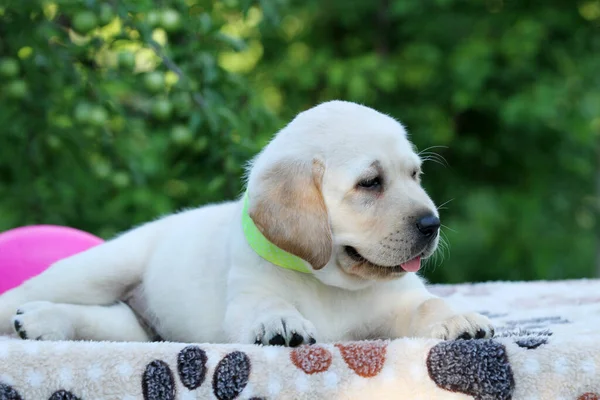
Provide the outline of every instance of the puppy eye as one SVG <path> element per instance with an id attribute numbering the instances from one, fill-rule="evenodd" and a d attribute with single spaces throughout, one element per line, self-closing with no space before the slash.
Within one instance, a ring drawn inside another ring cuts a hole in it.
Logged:
<path id="1" fill-rule="evenodd" d="M 416 169 L 412 171 L 411 176 L 412 178 L 416 180 L 417 179 L 419 175 L 419 171 Z"/>
<path id="2" fill-rule="evenodd" d="M 377 190 L 381 188 L 382 183 L 382 179 L 378 176 L 373 178 L 364 180 L 359 182 L 357 186 L 364 189 L 371 190 Z"/>

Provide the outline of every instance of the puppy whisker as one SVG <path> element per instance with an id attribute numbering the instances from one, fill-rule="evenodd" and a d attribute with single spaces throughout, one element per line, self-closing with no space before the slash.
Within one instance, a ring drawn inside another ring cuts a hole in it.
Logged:
<path id="1" fill-rule="evenodd" d="M 421 159 L 423 162 L 432 161 L 436 163 L 445 167 L 448 167 L 448 165 L 446 161 L 445 160 L 441 160 L 433 156 L 425 156 L 427 157 L 422 157 Z"/>
<path id="2" fill-rule="evenodd" d="M 446 149 L 450 148 L 448 146 L 438 145 L 434 145 L 436 146 L 431 146 L 424 149 L 417 153 L 419 155 L 432 149 L 441 148 Z"/>
<path id="3" fill-rule="evenodd" d="M 442 255 L 442 261 L 444 261 L 445 257 L 446 252 L 449 258 L 450 255 L 450 246 L 449 241 L 446 234 L 442 229 L 440 232 L 440 240 Z"/>
<path id="4" fill-rule="evenodd" d="M 441 228 L 442 227 L 455 233 L 457 233 L 457 231 L 447 226 L 448 225 L 441 224 Z M 442 231 L 441 232 L 442 234 L 446 234 Z"/>
<path id="5" fill-rule="evenodd" d="M 436 207 L 438 211 L 439 210 L 444 209 L 445 206 L 454 200 L 454 198 L 450 199 L 440 205 Z"/>
<path id="6" fill-rule="evenodd" d="M 448 167 L 449 165 L 446 159 L 441 155 L 435 152 L 429 150 L 436 148 L 449 148 L 446 146 L 431 146 L 426 148 L 418 153 L 418 156 L 424 161 L 433 161 L 443 166 Z"/>

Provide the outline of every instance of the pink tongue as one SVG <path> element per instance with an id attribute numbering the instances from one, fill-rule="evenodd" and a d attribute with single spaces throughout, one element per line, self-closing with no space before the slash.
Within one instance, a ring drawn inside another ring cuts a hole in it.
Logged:
<path id="1" fill-rule="evenodd" d="M 415 272 L 419 270 L 420 268 L 420 257 L 417 257 L 403 264 L 401 264 L 401 266 L 405 271 L 410 272 Z"/>

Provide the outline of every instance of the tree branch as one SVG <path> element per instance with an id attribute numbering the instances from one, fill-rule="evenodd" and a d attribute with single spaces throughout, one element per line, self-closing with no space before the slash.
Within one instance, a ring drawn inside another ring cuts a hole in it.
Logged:
<path id="1" fill-rule="evenodd" d="M 155 53 L 162 61 L 167 67 L 170 70 L 176 74 L 180 78 L 178 79 L 187 80 L 188 78 L 184 73 L 175 63 L 175 62 L 165 55 L 160 46 L 157 42 L 152 39 L 148 40 L 148 44 L 152 49 Z M 197 92 L 193 92 L 192 95 L 193 100 L 202 108 L 206 108 L 206 103 L 203 97 Z"/>

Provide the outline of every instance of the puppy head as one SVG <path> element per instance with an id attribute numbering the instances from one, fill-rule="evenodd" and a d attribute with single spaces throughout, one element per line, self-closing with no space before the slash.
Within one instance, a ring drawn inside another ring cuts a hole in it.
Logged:
<path id="1" fill-rule="evenodd" d="M 249 175 L 248 186 L 250 205 L 248 213 L 262 233 L 277 246 L 307 261 L 317 277 L 327 284 L 345 287 L 358 287 L 379 280 L 388 280 L 416 270 L 421 258 L 429 257 L 437 248 L 439 224 L 437 209 L 420 184 L 421 161 L 415 152 L 402 125 L 393 119 L 370 108 L 347 102 L 331 101 L 317 106 L 301 113 L 276 135 L 271 142 L 254 161 Z"/>

